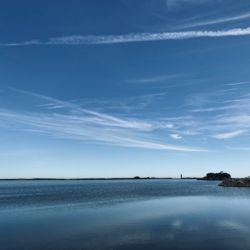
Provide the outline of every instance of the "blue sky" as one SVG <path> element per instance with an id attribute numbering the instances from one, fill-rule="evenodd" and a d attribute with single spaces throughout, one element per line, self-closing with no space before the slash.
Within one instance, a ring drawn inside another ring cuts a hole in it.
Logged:
<path id="1" fill-rule="evenodd" d="M 248 176 L 250 167 L 249 153 L 250 149 L 249 137 L 250 129 L 250 3 L 246 0 L 147 0 L 139 1 L 119 0 L 99 1 L 95 0 L 51 1 L 12 0 L 0 2 L 0 27 L 1 31 L 0 48 L 0 164 L 2 178 L 25 177 L 99 177 L 150 176 L 177 176 L 181 173 L 185 176 L 201 176 L 210 171 L 227 171 L 236 176 Z"/>

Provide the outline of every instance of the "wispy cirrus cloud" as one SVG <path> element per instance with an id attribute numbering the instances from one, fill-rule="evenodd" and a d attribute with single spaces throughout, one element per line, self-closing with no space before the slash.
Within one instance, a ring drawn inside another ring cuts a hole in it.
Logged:
<path id="1" fill-rule="evenodd" d="M 248 136 L 250 128 L 250 99 L 246 94 L 237 98 L 229 100 L 225 99 L 225 95 L 231 97 L 227 92 L 215 95 L 207 93 L 205 96 L 201 93 L 202 102 L 198 101 L 200 98 L 191 97 L 195 105 L 203 106 L 199 112 L 193 112 L 193 106 L 185 106 L 185 115 L 170 117 L 159 117 L 154 111 L 154 117 L 147 116 L 148 107 L 141 108 L 138 117 L 134 111 L 131 113 L 126 113 L 122 108 L 110 113 L 105 113 L 105 107 L 110 105 L 104 102 L 101 109 L 95 109 L 95 103 L 91 103 L 90 108 L 86 108 L 84 100 L 80 101 L 75 100 L 69 101 L 63 101 L 58 99 L 21 90 L 17 90 L 11 89 L 19 94 L 27 95 L 40 101 L 37 112 L 29 112 L 28 109 L 23 112 L 6 109 L 0 109 L 0 126 L 6 129 L 13 129 L 60 138 L 85 141 L 89 143 L 106 144 L 118 146 L 180 151 L 190 152 L 197 151 L 203 151 L 204 148 L 189 146 L 185 143 L 191 138 L 191 142 L 203 140 L 204 141 L 211 139 L 221 140 L 232 139 L 243 135 Z M 143 99 L 136 98 L 139 103 L 148 99 L 157 98 L 157 105 L 162 106 L 162 101 L 166 100 L 165 93 L 144 94 Z M 207 105 L 216 105 L 210 111 L 212 114 L 203 115 Z M 171 138 L 179 142 L 177 143 L 172 143 Z M 133 105 L 137 104 L 133 97 Z M 220 98 L 220 102 L 216 102 L 216 98 Z"/>
<path id="2" fill-rule="evenodd" d="M 59 37 L 51 38 L 47 41 L 37 40 L 33 40 L 20 42 L 0 43 L 0 46 L 10 47 L 13 46 L 20 46 L 43 45 L 84 45 L 113 44 L 126 43 L 158 41 L 173 40 L 179 40 L 199 38 L 215 38 L 239 36 L 246 36 L 250 35 L 250 27 L 245 28 L 239 28 L 224 30 L 209 30 L 191 31 L 173 32 L 151 33 L 139 33 L 119 35 L 103 35 L 105 36 L 78 35 Z"/>
<path id="3" fill-rule="evenodd" d="M 149 110 L 154 106 L 155 106 L 164 99 L 167 93 L 165 92 L 156 92 L 152 93 L 139 95 L 132 95 L 128 97 L 115 97 L 107 99 L 108 98 L 86 98 L 71 100 L 70 102 L 90 109 L 94 106 L 96 111 L 102 111 L 115 114 L 116 113 L 123 113 L 123 116 L 130 114 L 134 116 L 147 108 Z M 45 104 L 41 106 L 50 109 L 55 109 L 60 108 L 60 105 L 53 105 Z"/>
<path id="4" fill-rule="evenodd" d="M 216 134 L 212 136 L 213 138 L 218 139 L 230 139 L 238 136 L 243 134 L 246 131 L 242 130 L 236 130 L 238 131 L 233 131 L 229 132 Z"/>
<path id="5" fill-rule="evenodd" d="M 231 150 L 244 151 L 250 151 L 250 147 L 241 147 L 243 146 L 239 147 L 235 147 L 234 145 L 234 147 L 228 146 L 230 147 L 226 147 Z"/>
<path id="6" fill-rule="evenodd" d="M 244 135 L 244 139 L 249 136 L 250 126 L 250 101 L 249 94 L 246 94 L 248 90 L 247 86 L 240 84 L 238 91 L 227 91 L 230 85 L 226 84 L 222 84 L 216 87 L 210 92 L 197 93 L 191 94 L 187 101 L 187 105 L 189 112 L 191 115 L 189 120 L 193 119 L 197 123 L 190 126 L 186 126 L 186 130 L 192 130 L 199 133 L 207 138 L 213 138 L 218 140 L 233 139 Z M 243 82 L 235 82 L 236 85 Z"/>
<path id="7" fill-rule="evenodd" d="M 159 83 L 163 83 L 169 81 L 175 81 L 187 79 L 187 77 L 191 75 L 192 74 L 169 74 L 171 75 L 166 75 L 152 76 L 144 78 L 134 79 L 127 80 L 126 82 L 133 83 L 142 84 Z"/>
<path id="8" fill-rule="evenodd" d="M 250 116 L 249 112 L 248 112 L 241 114 L 242 113 L 237 113 L 222 115 L 222 116 L 217 118 L 217 123 L 219 123 L 225 126 L 225 125 L 229 124 L 228 125 L 232 124 L 236 127 L 246 128 L 250 128 Z"/>
<path id="9" fill-rule="evenodd" d="M 206 151 L 205 149 L 180 145 L 169 144 L 161 140 L 156 139 L 152 132 L 157 129 L 168 129 L 168 127 L 164 127 L 165 123 L 161 122 L 153 122 L 129 118 L 124 119 L 119 117 L 86 109 L 76 104 L 67 101 L 63 101 L 46 96 L 19 90 L 15 90 L 15 91 L 38 98 L 46 102 L 42 107 L 46 109 L 46 113 L 41 110 L 36 112 L 22 111 L 16 111 L 5 109 L 0 109 L 0 119 L 2 124 L 5 125 L 5 129 L 10 129 L 32 133 L 40 135 L 45 135 L 56 138 L 79 140 L 91 143 L 106 144 L 116 146 L 162 150 L 166 150 L 190 152 L 202 152 Z M 49 107 L 54 106 L 53 112 L 50 112 Z"/>
<path id="10" fill-rule="evenodd" d="M 170 137 L 173 139 L 178 140 L 182 139 L 182 136 L 178 134 L 170 134 Z"/>
<path id="11" fill-rule="evenodd" d="M 225 85 L 232 86 L 236 86 L 241 85 L 250 84 L 250 81 L 242 81 L 240 82 L 229 83 Z"/>
<path id="12" fill-rule="evenodd" d="M 250 12 L 245 12 L 247 13 L 244 13 L 232 16 L 220 18 L 215 18 L 211 19 L 203 20 L 192 22 L 185 24 L 179 25 L 181 26 L 176 26 L 177 29 L 178 27 L 183 29 L 186 28 L 193 28 L 197 27 L 206 26 L 212 25 L 229 23 L 237 21 L 246 20 L 248 20 L 250 17 Z M 203 19 L 202 15 L 200 18 Z"/>
<path id="13" fill-rule="evenodd" d="M 184 5 L 198 5 L 203 4 L 209 1 L 207 0 L 166 0 L 166 5 L 168 9 L 174 9 L 182 7 Z"/>
<path id="14" fill-rule="evenodd" d="M 218 106 L 217 102 L 215 106 L 214 103 L 213 103 L 209 104 L 212 106 L 208 107 L 203 107 L 195 109 L 192 109 L 191 112 L 198 113 L 202 113 L 206 112 L 207 113 L 211 112 L 226 111 L 232 111 L 236 112 L 241 110 L 243 109 L 247 112 L 249 111 L 250 103 L 250 98 L 245 96 L 237 99 L 236 99 L 221 101 Z M 235 114 L 235 116 L 238 120 L 238 114 Z M 242 121 L 242 114 L 240 119 L 237 121 Z M 224 116 L 223 119 L 225 120 Z"/>

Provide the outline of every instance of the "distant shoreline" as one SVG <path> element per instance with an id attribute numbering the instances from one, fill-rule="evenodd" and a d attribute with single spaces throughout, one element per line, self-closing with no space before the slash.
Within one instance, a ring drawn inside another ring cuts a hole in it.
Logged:
<path id="1" fill-rule="evenodd" d="M 179 178 L 165 177 L 142 177 L 138 178 L 132 177 L 134 178 L 128 177 L 124 177 L 126 178 L 8 178 L 0 179 L 0 181 L 44 181 L 42 180 L 51 181 L 49 180 L 54 181 L 69 180 L 82 181 L 89 181 L 104 180 L 102 181 L 109 180 L 149 180 L 173 180 L 178 179 L 176 180 L 198 179 L 194 177 Z"/>

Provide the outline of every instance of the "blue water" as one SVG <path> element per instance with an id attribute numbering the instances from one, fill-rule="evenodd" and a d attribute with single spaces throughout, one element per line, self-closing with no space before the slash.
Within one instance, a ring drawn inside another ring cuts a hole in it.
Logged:
<path id="1" fill-rule="evenodd" d="M 227 188 L 219 187 L 217 182 L 186 180 L 126 180 L 121 181 L 0 181 L 0 249 L 24 250 L 35 249 L 146 249 L 155 250 L 159 249 L 208 250 L 227 250 L 250 249 L 250 188 Z"/>

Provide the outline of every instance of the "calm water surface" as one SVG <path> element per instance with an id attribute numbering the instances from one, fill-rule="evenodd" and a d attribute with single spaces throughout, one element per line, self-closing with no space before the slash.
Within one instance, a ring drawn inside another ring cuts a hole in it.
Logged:
<path id="1" fill-rule="evenodd" d="M 155 250 L 159 249 L 212 250 L 236 250 L 241 249 L 250 250 L 250 188 L 228 188 L 218 187 L 218 182 L 213 182 L 190 180 L 133 180 L 129 181 L 0 181 L 0 249 L 24 250 L 35 249 L 132 249 Z"/>

